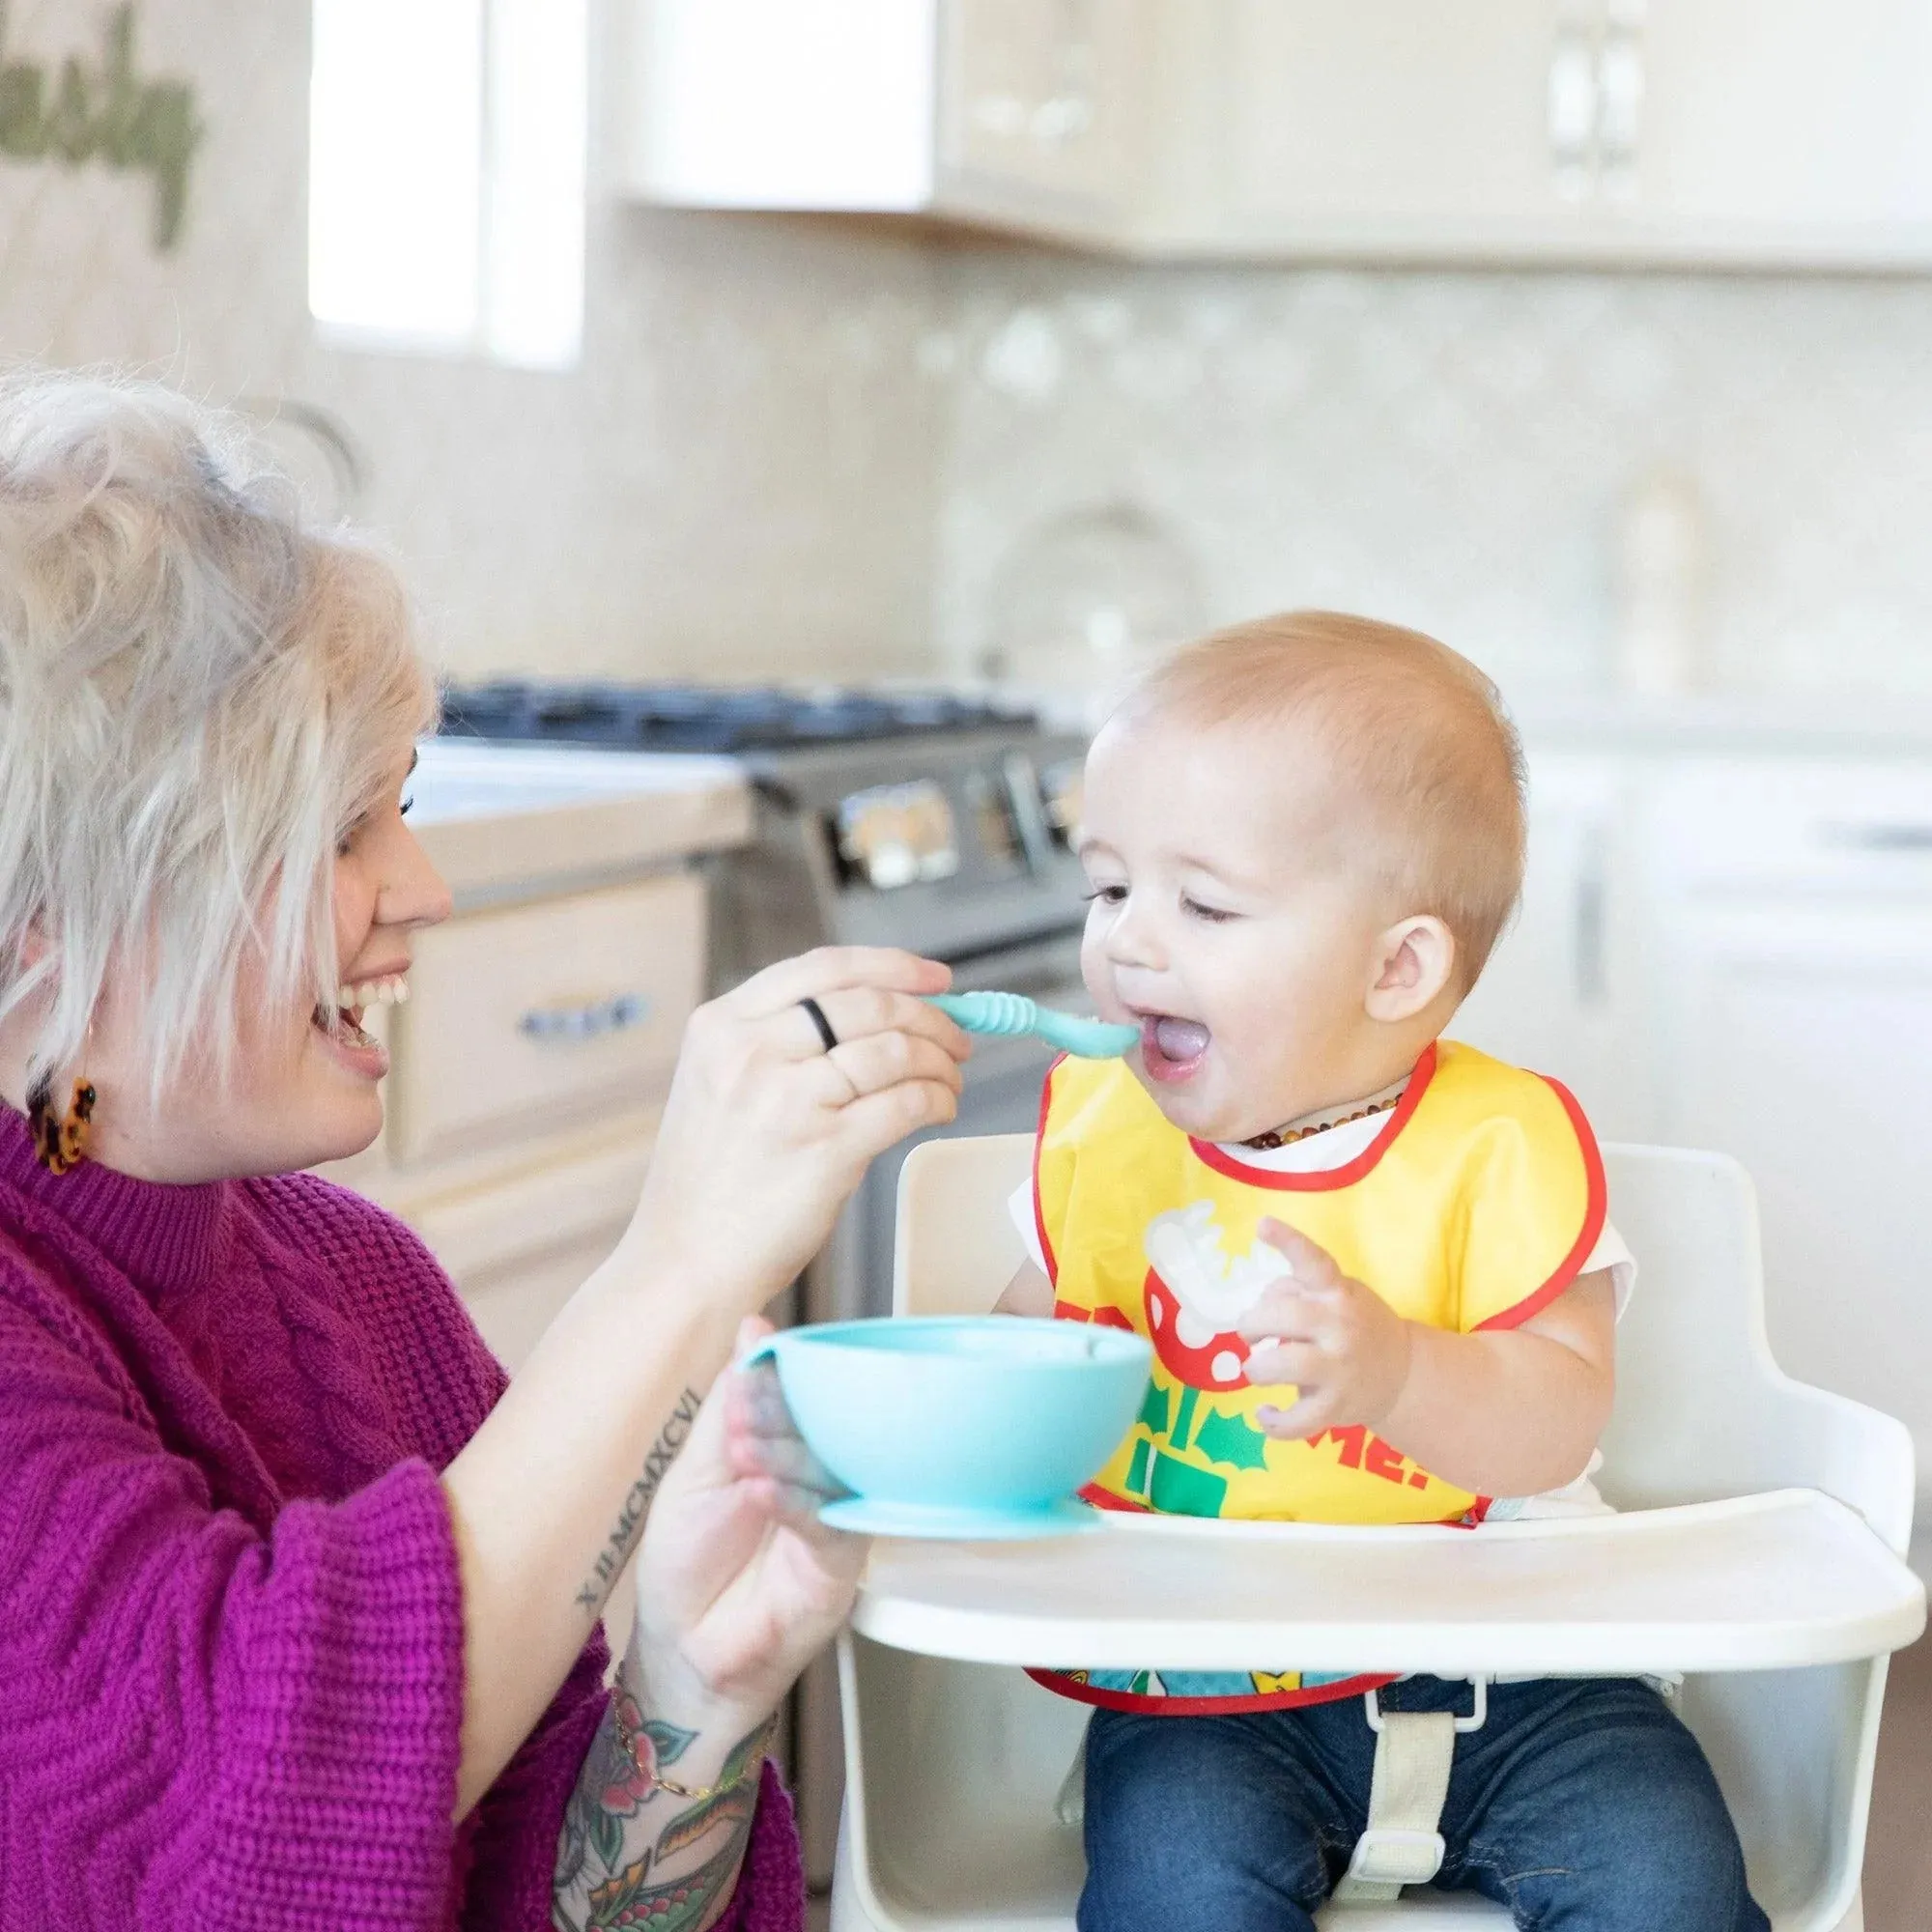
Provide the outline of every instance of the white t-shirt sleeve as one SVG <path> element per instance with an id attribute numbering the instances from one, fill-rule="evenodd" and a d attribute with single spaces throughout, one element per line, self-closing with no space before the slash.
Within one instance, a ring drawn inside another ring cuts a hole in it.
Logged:
<path id="1" fill-rule="evenodd" d="M 1596 1243 L 1579 1271 L 1584 1274 L 1606 1269 L 1612 1273 L 1616 1319 L 1622 1319 L 1634 1292 L 1637 1271 L 1636 1260 L 1614 1226 L 1606 1220 Z"/>

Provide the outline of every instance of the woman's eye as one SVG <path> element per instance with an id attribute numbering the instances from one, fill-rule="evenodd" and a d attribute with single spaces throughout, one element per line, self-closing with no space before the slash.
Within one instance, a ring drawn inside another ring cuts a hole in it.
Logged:
<path id="1" fill-rule="evenodd" d="M 412 808 L 414 802 L 412 796 L 402 798 L 398 809 L 400 816 L 407 817 Z"/>
<path id="2" fill-rule="evenodd" d="M 1096 886 L 1081 896 L 1088 902 L 1097 901 L 1111 905 L 1117 905 L 1123 902 L 1127 895 L 1126 888 L 1118 884 Z"/>
<path id="3" fill-rule="evenodd" d="M 1184 895 L 1181 901 L 1183 911 L 1191 917 L 1211 923 L 1223 923 L 1236 916 L 1225 909 L 1208 906 Z"/>

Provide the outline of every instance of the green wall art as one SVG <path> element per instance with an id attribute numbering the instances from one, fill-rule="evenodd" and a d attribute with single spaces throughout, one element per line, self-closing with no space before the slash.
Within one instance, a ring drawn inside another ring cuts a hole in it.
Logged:
<path id="1" fill-rule="evenodd" d="M 111 168 L 149 174 L 154 185 L 153 243 L 159 252 L 171 250 L 182 233 L 192 161 L 206 130 L 196 117 L 193 88 L 185 79 L 142 79 L 136 71 L 136 8 L 124 3 L 108 17 L 98 67 L 71 54 L 57 66 L 7 57 L 7 0 L 0 0 L 0 158 L 54 162 L 73 169 L 97 159 Z"/>

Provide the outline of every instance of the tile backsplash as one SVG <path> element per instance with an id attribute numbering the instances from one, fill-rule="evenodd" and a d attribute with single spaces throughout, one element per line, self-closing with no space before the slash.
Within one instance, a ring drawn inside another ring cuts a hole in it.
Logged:
<path id="1" fill-rule="evenodd" d="M 312 340 L 304 302 L 306 8 L 299 0 L 147 0 L 140 13 L 143 66 L 193 76 L 207 128 L 180 251 L 153 254 L 149 185 L 134 177 L 0 161 L 0 355 L 137 362 L 215 399 L 302 397 L 337 413 L 368 458 L 366 516 L 403 554 L 440 653 L 456 670 L 819 676 L 973 668 L 999 639 L 1002 584 L 1039 529 L 1082 508 L 1127 505 L 1181 557 L 1206 621 L 1298 602 L 1350 606 L 1436 630 L 1521 690 L 1585 691 L 1610 682 L 1620 606 L 1615 562 L 1633 494 L 1667 476 L 1696 504 L 1702 654 L 1713 681 L 1746 691 L 1932 693 L 1932 281 L 1143 268 L 835 223 L 667 214 L 598 196 L 592 213 L 585 357 L 569 376 L 327 349 Z M 42 60 L 95 48 L 105 5 L 18 0 L 4 14 L 8 50 Z"/>
<path id="2" fill-rule="evenodd" d="M 1038 523 L 1076 503 L 1126 499 L 1160 522 L 1193 559 L 1212 621 L 1299 603 L 1354 608 L 1435 630 L 1485 663 L 1512 688 L 1591 689 L 1614 678 L 1618 543 L 1634 496 L 1659 475 L 1683 480 L 1701 508 L 1703 650 L 1712 683 L 1748 690 L 1932 690 L 1932 282 L 1574 274 L 1143 269 L 983 253 L 949 257 L 950 424 L 938 477 L 938 637 L 953 662 L 972 663 L 987 642 L 1001 572 Z"/>

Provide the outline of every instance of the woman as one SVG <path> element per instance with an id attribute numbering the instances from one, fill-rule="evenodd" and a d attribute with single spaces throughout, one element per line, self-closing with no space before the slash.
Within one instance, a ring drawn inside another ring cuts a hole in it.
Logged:
<path id="1" fill-rule="evenodd" d="M 0 384 L 0 1925 L 273 1927 L 801 1926 L 802 1880 L 787 1801 L 763 1752 L 778 1701 L 849 1607 L 860 1551 L 811 1520 L 822 1487 L 768 1376 L 717 1373 L 760 1329 L 750 1318 L 810 1256 L 869 1158 L 909 1130 L 952 1118 L 965 1038 L 917 996 L 944 985 L 945 969 L 895 952 L 828 952 L 776 966 L 693 1019 L 636 1220 L 507 1388 L 440 1269 L 409 1233 L 362 1201 L 298 1171 L 365 1147 L 379 1131 L 383 1048 L 360 1027 L 364 1003 L 395 995 L 415 930 L 447 915 L 449 896 L 403 823 L 413 743 L 434 710 L 392 572 L 355 543 L 305 530 L 277 482 L 251 471 L 229 425 L 156 388 L 29 374 Z M 637 1623 L 611 1695 L 597 1615 L 641 1533 Z"/>

